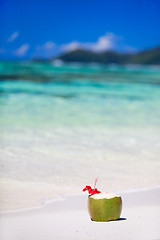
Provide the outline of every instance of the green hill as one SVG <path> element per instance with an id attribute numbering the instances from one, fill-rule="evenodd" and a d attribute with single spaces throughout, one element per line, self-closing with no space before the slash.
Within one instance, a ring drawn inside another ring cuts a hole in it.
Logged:
<path id="1" fill-rule="evenodd" d="M 160 46 L 156 48 L 147 50 L 136 53 L 129 53 L 131 54 L 126 53 L 122 53 L 111 51 L 102 52 L 98 53 L 86 50 L 79 49 L 69 52 L 63 54 L 56 58 L 61 60 L 65 62 L 76 62 L 87 63 L 92 62 L 106 64 L 145 64 L 160 65 Z"/>

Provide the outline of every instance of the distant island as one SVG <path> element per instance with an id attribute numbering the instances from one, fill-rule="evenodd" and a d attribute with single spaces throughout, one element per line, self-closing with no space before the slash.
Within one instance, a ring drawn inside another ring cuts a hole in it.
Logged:
<path id="1" fill-rule="evenodd" d="M 99 52 L 99 53 L 81 49 L 76 50 L 61 54 L 60 56 L 48 59 L 39 58 L 33 59 L 26 61 L 4 61 L 0 62 L 1 66 L 0 77 L 0 81 L 11 80 L 21 80 L 39 82 L 48 82 L 52 81 L 61 82 L 69 82 L 73 79 L 86 79 L 86 74 L 84 70 L 84 72 L 79 70 L 79 67 L 73 71 L 69 66 L 75 63 L 78 65 L 88 67 L 86 70 L 91 79 L 101 79 L 99 80 L 113 79 L 115 72 L 119 77 L 117 81 L 121 82 L 121 81 L 125 82 L 125 79 L 128 79 L 128 71 L 121 71 L 121 69 L 126 68 L 130 65 L 133 72 L 137 74 L 141 74 L 141 70 L 136 70 L 140 67 L 131 67 L 138 65 L 145 69 L 155 69 L 159 71 L 160 67 L 160 45 L 159 47 L 142 51 L 135 53 L 122 53 L 113 51 Z M 159 74 L 151 78 L 147 78 L 142 81 L 149 83 L 160 84 L 159 79 Z M 95 64 L 100 64 L 100 67 L 99 71 L 92 71 Z M 62 67 L 58 74 L 57 75 L 58 68 L 55 67 Z M 132 79 L 129 81 L 138 81 L 138 78 Z M 117 66 L 116 68 L 112 66 L 112 64 Z M 149 76 L 152 72 L 148 72 Z M 151 66 L 157 66 L 154 68 Z M 88 66 L 92 66 L 91 68 Z"/>
<path id="2" fill-rule="evenodd" d="M 152 65 L 160 65 L 160 46 L 157 47 L 152 49 L 144 50 L 139 52 L 133 53 L 123 53 L 112 51 L 99 52 L 99 53 L 82 49 L 79 49 L 65 53 L 57 57 L 50 60 L 51 61 L 59 60 L 68 63 L 74 62 L 85 63 L 92 63 L 90 62 L 105 64 L 118 64 L 122 65 L 131 64 Z"/>

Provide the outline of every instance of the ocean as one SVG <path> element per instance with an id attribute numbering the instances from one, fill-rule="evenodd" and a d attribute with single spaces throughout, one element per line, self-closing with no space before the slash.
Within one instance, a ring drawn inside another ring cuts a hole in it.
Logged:
<path id="1" fill-rule="evenodd" d="M 94 186 L 94 181 L 98 176 L 97 188 L 103 191 L 129 191 L 135 189 L 149 188 L 159 185 L 160 181 L 160 82 L 160 68 L 153 66 L 127 66 L 88 64 L 73 64 L 22 62 L 0 62 L 0 189 L 1 193 L 0 206 L 0 211 L 8 211 L 18 209 L 41 206 L 47 202 L 67 195 L 82 194 L 82 189 L 87 185 Z"/>

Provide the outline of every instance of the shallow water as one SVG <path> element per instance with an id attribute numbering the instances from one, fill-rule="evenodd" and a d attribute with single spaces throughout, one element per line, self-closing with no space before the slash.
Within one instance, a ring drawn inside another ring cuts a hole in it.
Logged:
<path id="1" fill-rule="evenodd" d="M 55 66 L 51 64 L 23 63 L 6 63 L 0 62 L 0 157 L 1 210 L 5 210 L 35 206 L 47 199 L 53 199 L 65 194 L 79 194 L 85 185 L 94 185 L 94 178 L 99 177 L 97 188 L 103 191 L 113 191 L 134 188 L 155 186 L 160 183 L 159 171 L 160 167 L 160 69 L 153 67 L 142 67 L 130 66 L 126 67 L 91 65 L 69 65 Z"/>

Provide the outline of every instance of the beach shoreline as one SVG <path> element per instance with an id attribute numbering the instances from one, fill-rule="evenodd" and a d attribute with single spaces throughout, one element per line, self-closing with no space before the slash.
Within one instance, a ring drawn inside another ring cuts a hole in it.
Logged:
<path id="1" fill-rule="evenodd" d="M 1 239 L 6 240 L 11 240 L 20 239 L 23 237 L 24 240 L 31 239 L 29 240 L 58 239 L 64 240 L 71 239 L 96 239 L 100 238 L 109 239 L 149 239 L 159 239 L 160 235 L 159 223 L 160 205 L 159 198 L 160 200 L 160 187 L 158 186 L 151 189 L 144 189 L 140 191 L 132 191 L 121 194 L 123 203 L 122 213 L 119 221 L 103 222 L 100 223 L 91 221 L 89 217 L 87 206 L 87 194 L 82 194 L 79 196 L 69 196 L 63 199 L 56 200 L 48 203 L 42 207 L 5 213 L 0 213 L 0 221 L 1 229 L 0 231 Z"/>
<path id="2" fill-rule="evenodd" d="M 37 203 L 35 205 L 31 206 L 20 207 L 11 209 L 0 210 L 0 217 L 1 215 L 10 214 L 16 214 L 16 213 L 29 211 L 46 208 L 49 205 L 53 204 L 53 205 L 59 202 L 64 202 L 68 200 L 69 199 L 79 198 L 84 200 L 85 199 L 87 194 L 82 192 L 83 193 L 76 193 L 64 194 L 60 194 L 55 197 L 48 197 L 39 199 Z M 157 190 L 160 190 L 160 184 L 157 184 L 157 185 L 145 187 L 137 188 L 130 188 L 122 190 L 114 190 L 110 192 L 112 192 L 123 196 L 130 194 L 134 194 L 134 193 L 138 194 L 140 192 L 145 192 Z"/>

